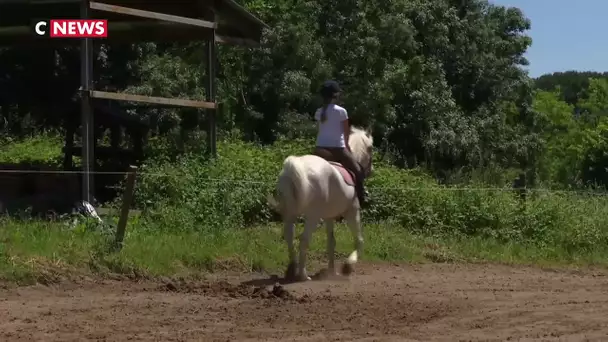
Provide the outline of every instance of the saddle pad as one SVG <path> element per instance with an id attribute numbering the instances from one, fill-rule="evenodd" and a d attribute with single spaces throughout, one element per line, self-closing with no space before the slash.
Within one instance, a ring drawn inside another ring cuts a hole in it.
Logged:
<path id="1" fill-rule="evenodd" d="M 334 168 L 336 168 L 342 176 L 345 182 L 350 186 L 354 186 L 355 182 L 353 181 L 355 180 L 354 175 L 351 171 L 347 170 L 342 164 L 335 162 L 330 162 Z"/>

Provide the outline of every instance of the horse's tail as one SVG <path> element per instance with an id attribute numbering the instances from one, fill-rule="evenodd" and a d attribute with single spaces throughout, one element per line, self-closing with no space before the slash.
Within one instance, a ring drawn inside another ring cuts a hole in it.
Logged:
<path id="1" fill-rule="evenodd" d="M 309 189 L 305 167 L 301 160 L 297 157 L 293 156 L 288 156 L 283 163 L 283 169 L 280 175 L 277 188 L 278 196 L 269 195 L 267 199 L 270 205 L 281 214 L 286 215 L 297 215 L 301 213 L 304 204 L 308 197 L 308 193 Z"/>

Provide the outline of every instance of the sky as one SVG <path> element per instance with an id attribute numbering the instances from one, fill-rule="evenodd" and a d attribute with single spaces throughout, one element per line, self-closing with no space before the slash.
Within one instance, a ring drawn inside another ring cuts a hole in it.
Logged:
<path id="1" fill-rule="evenodd" d="M 531 30 L 526 33 L 533 39 L 532 46 L 528 48 L 526 57 L 531 64 L 527 67 L 531 77 L 537 77 L 547 73 L 571 70 L 608 72 L 608 0 L 490 0 L 490 2 L 500 5 L 520 8 L 526 17 L 531 20 Z"/>

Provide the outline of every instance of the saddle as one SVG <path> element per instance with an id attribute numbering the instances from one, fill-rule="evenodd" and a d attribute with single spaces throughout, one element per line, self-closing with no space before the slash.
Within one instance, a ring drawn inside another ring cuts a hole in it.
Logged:
<path id="1" fill-rule="evenodd" d="M 354 173 L 347 169 L 340 163 L 335 161 L 332 155 L 328 150 L 320 148 L 316 148 L 313 154 L 314 154 L 324 159 L 330 163 L 342 176 L 347 185 L 351 186 L 355 186 L 355 177 Z"/>

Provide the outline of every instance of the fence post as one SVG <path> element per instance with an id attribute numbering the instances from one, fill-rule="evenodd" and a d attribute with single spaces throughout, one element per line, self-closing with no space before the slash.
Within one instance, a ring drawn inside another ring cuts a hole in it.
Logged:
<path id="1" fill-rule="evenodd" d="M 130 208 L 132 201 L 134 193 L 134 189 L 137 167 L 133 166 L 130 166 L 127 176 L 126 186 L 123 194 L 121 211 L 118 223 L 117 228 L 115 239 L 115 247 L 118 251 L 122 249 L 126 226 L 129 216 Z"/>

